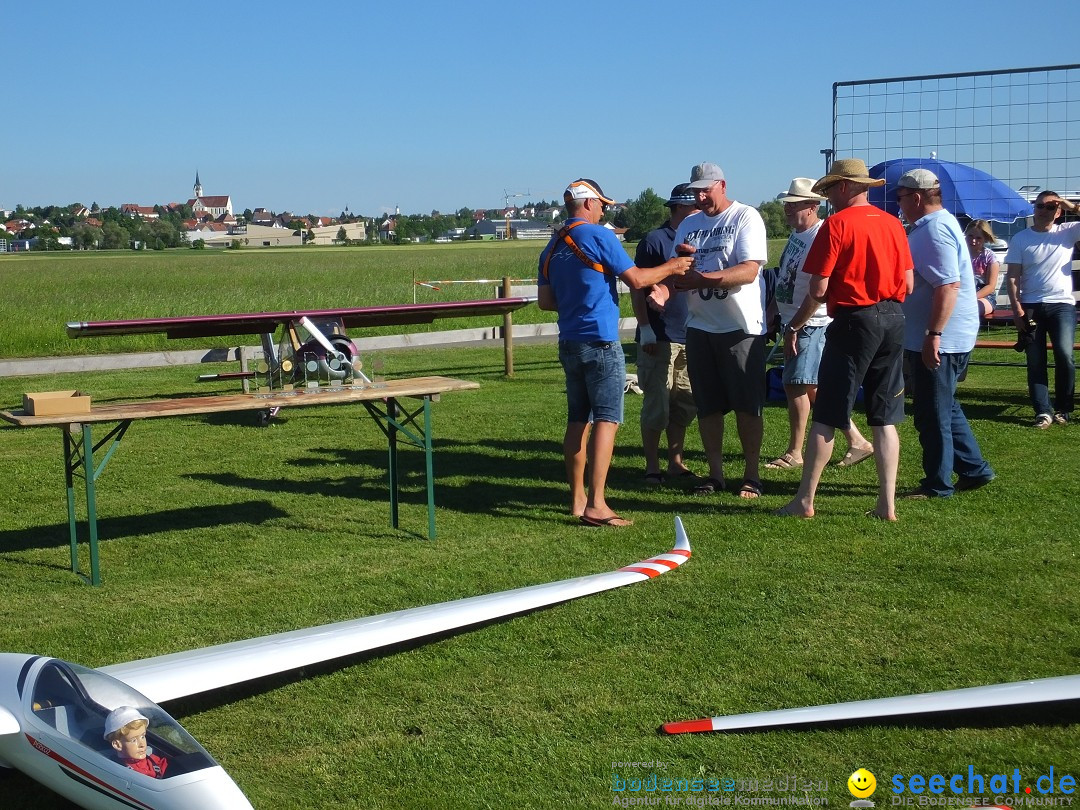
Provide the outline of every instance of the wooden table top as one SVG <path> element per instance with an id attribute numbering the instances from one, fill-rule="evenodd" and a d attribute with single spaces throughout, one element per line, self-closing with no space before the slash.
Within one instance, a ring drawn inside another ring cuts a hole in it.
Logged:
<path id="1" fill-rule="evenodd" d="M 440 376 L 429 376 L 393 380 L 356 387 L 323 387 L 316 389 L 298 388 L 292 391 L 162 399 L 128 403 L 92 405 L 89 413 L 40 416 L 28 414 L 22 410 L 0 411 L 0 418 L 22 427 L 68 425 L 226 412 L 321 405 L 378 400 L 389 398 L 431 396 L 454 391 L 479 389 L 479 383 Z"/>

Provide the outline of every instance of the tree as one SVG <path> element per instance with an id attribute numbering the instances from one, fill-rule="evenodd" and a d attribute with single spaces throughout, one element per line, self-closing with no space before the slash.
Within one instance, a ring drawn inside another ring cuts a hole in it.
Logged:
<path id="1" fill-rule="evenodd" d="M 661 225 L 666 221 L 668 214 L 664 199 L 658 196 L 651 187 L 641 192 L 637 198 L 626 205 L 622 214 L 626 223 L 624 227 L 628 228 L 626 235 L 627 241 L 638 241 L 648 233 Z"/>
<path id="2" fill-rule="evenodd" d="M 347 244 L 349 240 L 347 234 L 345 227 L 341 226 L 338 231 L 336 235 L 335 241 L 343 244 Z"/>
<path id="3" fill-rule="evenodd" d="M 758 206 L 758 210 L 761 215 L 766 227 L 766 238 L 783 238 L 788 236 L 790 232 L 784 213 L 783 203 L 776 200 L 763 202 Z"/>

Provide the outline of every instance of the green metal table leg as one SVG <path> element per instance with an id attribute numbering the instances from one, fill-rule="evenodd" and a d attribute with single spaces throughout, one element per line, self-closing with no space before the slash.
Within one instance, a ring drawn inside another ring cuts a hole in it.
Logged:
<path id="1" fill-rule="evenodd" d="M 91 586 L 97 586 L 101 585 L 99 565 L 97 522 L 96 509 L 96 479 L 98 471 L 94 464 L 93 456 L 94 448 L 90 424 L 83 424 L 83 447 L 84 473 L 89 539 L 91 578 Z M 104 467 L 105 461 L 111 453 L 111 449 L 100 466 Z"/>
<path id="2" fill-rule="evenodd" d="M 75 506 L 74 483 L 74 470 L 77 463 L 73 463 L 73 458 L 77 458 L 77 450 L 69 431 L 67 427 L 62 428 L 64 451 L 67 510 L 69 523 L 70 565 L 73 573 L 79 574 L 78 551 L 78 539 Z"/>
<path id="3" fill-rule="evenodd" d="M 433 467 L 433 458 L 431 434 L 431 397 L 423 397 L 424 427 L 423 436 L 425 456 L 428 511 L 428 534 L 429 540 L 436 540 L 434 492 Z"/>
<path id="4" fill-rule="evenodd" d="M 388 465 L 390 496 L 391 526 L 397 528 L 399 524 L 399 485 L 397 455 L 397 430 L 398 408 L 396 399 L 391 398 L 386 401 L 387 405 L 386 433 L 388 440 Z"/>
<path id="5" fill-rule="evenodd" d="M 93 441 L 92 428 L 89 423 L 78 425 L 66 425 L 62 427 L 64 448 L 65 476 L 68 516 L 71 566 L 73 573 L 94 586 L 101 585 L 96 507 L 96 480 L 119 445 L 132 420 L 125 420 L 116 425 L 96 446 Z M 80 570 L 78 552 L 78 531 L 76 511 L 74 479 L 81 469 L 85 487 L 90 559 L 90 574 L 89 578 Z M 108 442 L 109 446 L 99 462 L 95 463 L 94 453 Z M 72 437 L 72 433 L 81 431 L 81 442 Z"/>

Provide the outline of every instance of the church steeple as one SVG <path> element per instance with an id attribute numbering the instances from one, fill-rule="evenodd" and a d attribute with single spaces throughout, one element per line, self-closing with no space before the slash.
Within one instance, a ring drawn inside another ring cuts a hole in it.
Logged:
<path id="1" fill-rule="evenodd" d="M 199 176 L 198 170 L 197 169 L 194 190 L 194 197 L 199 198 L 203 196 L 203 188 Z"/>

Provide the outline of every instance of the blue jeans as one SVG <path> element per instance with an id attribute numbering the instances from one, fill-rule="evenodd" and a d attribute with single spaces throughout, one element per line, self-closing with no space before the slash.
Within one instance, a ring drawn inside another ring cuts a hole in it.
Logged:
<path id="1" fill-rule="evenodd" d="M 1076 324 L 1076 306 L 1068 303 L 1045 303 L 1041 304 L 1024 304 L 1025 311 L 1036 323 L 1033 341 L 1026 350 L 1028 390 L 1036 414 L 1072 413 L 1074 404 L 1075 371 L 1073 353 Z M 1055 408 L 1051 408 L 1049 399 L 1047 358 L 1045 348 L 1048 335 L 1053 349 L 1055 368 Z"/>
<path id="2" fill-rule="evenodd" d="M 585 342 L 560 340 L 559 345 L 559 357 L 565 373 L 568 408 L 568 423 L 590 423 L 594 421 L 603 421 L 621 424 L 623 420 L 623 401 L 626 378 L 624 353 L 621 344 L 616 341 L 599 341 Z"/>
<path id="3" fill-rule="evenodd" d="M 918 432 L 923 454 L 923 467 L 925 475 L 921 482 L 921 489 L 940 497 L 952 495 L 955 491 L 952 479 L 954 471 L 960 478 L 987 481 L 994 477 L 994 472 L 984 458 L 966 417 L 956 397 L 957 381 L 967 368 L 970 353 L 954 354 L 940 353 L 941 365 L 935 370 L 927 369 L 923 363 L 921 353 L 908 350 L 904 352 L 908 361 L 912 390 L 914 426 Z"/>

